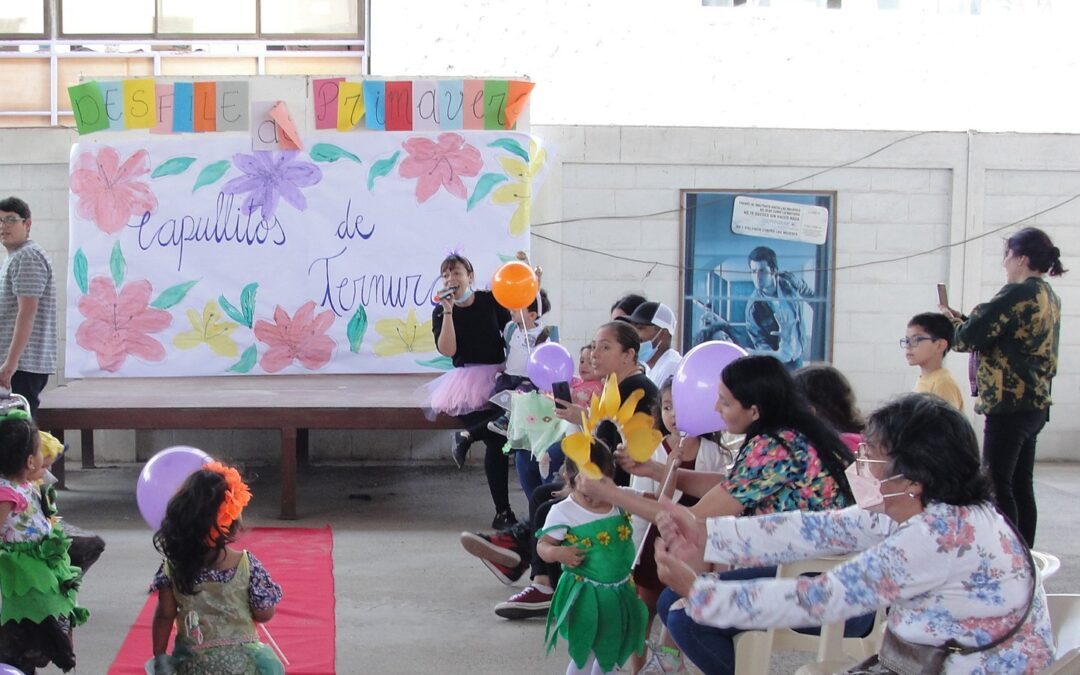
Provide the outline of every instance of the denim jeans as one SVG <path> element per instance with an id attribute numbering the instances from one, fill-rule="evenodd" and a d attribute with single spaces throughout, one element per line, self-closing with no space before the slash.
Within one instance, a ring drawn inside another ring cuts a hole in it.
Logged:
<path id="1" fill-rule="evenodd" d="M 699 624 L 689 617 L 683 609 L 672 610 L 670 606 L 681 598 L 668 587 L 662 592 L 657 603 L 658 615 L 685 656 L 707 675 L 732 675 L 735 671 L 734 637 L 744 631 L 734 628 L 721 628 Z M 776 567 L 758 567 L 733 570 L 719 574 L 720 579 L 731 581 L 775 577 Z M 875 613 L 849 618 L 845 623 L 844 637 L 864 637 L 872 631 Z M 820 627 L 806 627 L 795 629 L 801 633 L 816 635 L 820 634 Z"/>

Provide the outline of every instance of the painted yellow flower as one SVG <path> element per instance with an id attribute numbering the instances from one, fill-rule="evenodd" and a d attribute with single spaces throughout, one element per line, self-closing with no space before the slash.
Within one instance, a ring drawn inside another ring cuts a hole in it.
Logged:
<path id="1" fill-rule="evenodd" d="M 424 353 L 436 351 L 436 346 L 432 328 L 432 321 L 419 322 L 416 317 L 414 309 L 410 309 L 405 320 L 392 318 L 379 320 L 375 324 L 375 330 L 382 338 L 373 349 L 374 353 L 381 357 L 386 357 L 398 355 L 405 353 Z"/>
<path id="2" fill-rule="evenodd" d="M 625 541 L 631 537 L 632 533 L 632 528 L 626 525 L 619 525 L 617 528 L 617 534 L 620 541 Z"/>
<path id="3" fill-rule="evenodd" d="M 631 457 L 638 462 L 648 461 L 663 438 L 662 434 L 655 428 L 652 416 L 643 412 L 635 412 L 635 408 L 645 394 L 641 389 L 634 390 L 623 403 L 619 394 L 617 377 L 613 373 L 608 379 L 600 396 L 592 396 L 587 416 L 583 414 L 581 431 L 567 436 L 562 442 L 562 448 L 566 456 L 574 461 L 585 477 L 596 480 L 602 477 L 599 467 L 591 461 L 592 435 L 601 422 L 606 420 L 614 423 L 619 430 L 622 443 Z"/>
<path id="4" fill-rule="evenodd" d="M 611 542 L 611 535 L 606 531 L 601 531 L 597 536 L 598 542 L 603 546 L 608 546 Z"/>
<path id="5" fill-rule="evenodd" d="M 529 164 L 516 157 L 500 157 L 499 160 L 511 181 L 497 188 L 492 194 L 492 202 L 496 204 L 517 204 L 517 208 L 510 219 L 510 234 L 515 235 L 523 233 L 528 226 L 532 199 L 532 181 L 542 168 L 546 159 L 546 149 L 538 148 L 536 142 L 532 141 L 529 148 Z"/>
<path id="6" fill-rule="evenodd" d="M 225 357 L 236 357 L 239 353 L 237 345 L 229 335 L 240 325 L 231 321 L 220 321 L 223 315 L 216 302 L 212 300 L 205 305 L 201 318 L 195 310 L 189 309 L 186 314 L 193 329 L 174 336 L 173 344 L 180 349 L 191 349 L 205 343 L 215 354 Z"/>

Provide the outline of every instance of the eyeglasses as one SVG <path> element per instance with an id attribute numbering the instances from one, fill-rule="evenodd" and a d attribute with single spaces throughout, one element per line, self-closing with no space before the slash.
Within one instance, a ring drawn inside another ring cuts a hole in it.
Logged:
<path id="1" fill-rule="evenodd" d="M 0 223 L 8 225 L 16 224 L 25 220 L 24 218 L 16 216 L 9 216 L 0 218 Z"/>
<path id="2" fill-rule="evenodd" d="M 868 445 L 864 442 L 860 442 L 858 446 L 858 451 L 856 457 L 856 468 L 858 476 L 867 477 L 873 477 L 869 465 L 874 463 L 883 464 L 891 464 L 890 460 L 873 459 L 868 456 Z"/>
<path id="3" fill-rule="evenodd" d="M 927 336 L 913 336 L 909 338 L 905 337 L 900 339 L 899 344 L 902 349 L 913 349 L 923 342 L 928 341 L 936 341 L 938 338 Z"/>

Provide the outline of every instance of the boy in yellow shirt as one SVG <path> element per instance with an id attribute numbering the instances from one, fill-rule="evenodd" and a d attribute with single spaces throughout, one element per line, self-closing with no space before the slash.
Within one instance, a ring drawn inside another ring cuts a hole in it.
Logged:
<path id="1" fill-rule="evenodd" d="M 943 367 L 943 359 L 952 346 L 955 336 L 953 323 L 944 315 L 939 313 L 922 313 L 913 317 L 908 323 L 905 337 L 899 341 L 904 350 L 907 362 L 920 368 L 920 374 L 914 388 L 914 392 L 929 393 L 938 396 L 962 411 L 964 407 L 963 394 L 949 371 Z"/>

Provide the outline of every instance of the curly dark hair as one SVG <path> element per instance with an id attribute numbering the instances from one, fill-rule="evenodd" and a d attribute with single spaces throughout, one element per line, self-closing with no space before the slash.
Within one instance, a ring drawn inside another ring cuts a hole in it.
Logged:
<path id="1" fill-rule="evenodd" d="M 892 461 L 891 474 L 899 474 L 922 485 L 921 502 L 925 505 L 936 501 L 958 506 L 980 505 L 993 501 L 992 484 L 981 464 L 978 441 L 974 430 L 965 416 L 951 405 L 933 394 L 911 393 L 889 402 L 871 414 L 867 422 L 866 437 L 869 442 L 881 447 Z"/>
<path id="2" fill-rule="evenodd" d="M 39 442 L 38 437 L 38 428 L 32 419 L 18 419 L 11 418 L 0 421 L 0 475 L 5 477 L 18 476 L 26 466 L 27 461 L 34 453 Z"/>
<path id="3" fill-rule="evenodd" d="M 159 530 L 153 536 L 154 545 L 170 566 L 175 590 L 179 593 L 189 595 L 196 593 L 196 580 L 201 571 L 215 560 L 229 543 L 233 542 L 239 527 L 239 520 L 233 523 L 227 531 L 222 531 L 216 526 L 219 509 L 224 499 L 227 486 L 224 476 L 208 469 L 202 469 L 189 476 L 169 502 Z"/>
<path id="4" fill-rule="evenodd" d="M 823 417 L 840 433 L 861 433 L 864 424 L 856 403 L 854 391 L 846 377 L 836 368 L 827 364 L 811 364 L 801 368 L 794 373 L 794 381 L 800 392 L 816 412 Z"/>

